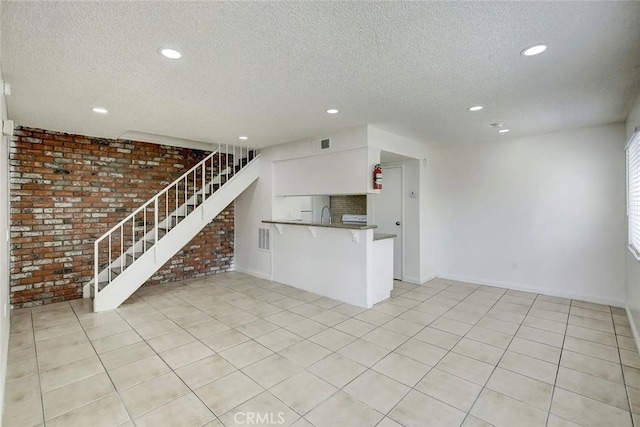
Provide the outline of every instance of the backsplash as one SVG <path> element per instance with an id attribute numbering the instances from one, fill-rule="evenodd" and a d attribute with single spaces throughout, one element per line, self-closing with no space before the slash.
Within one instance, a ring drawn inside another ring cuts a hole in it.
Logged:
<path id="1" fill-rule="evenodd" d="M 333 223 L 342 223 L 342 214 L 350 214 L 367 215 L 367 200 L 366 195 L 351 195 L 349 196 L 331 196 L 330 200 L 331 218 Z"/>

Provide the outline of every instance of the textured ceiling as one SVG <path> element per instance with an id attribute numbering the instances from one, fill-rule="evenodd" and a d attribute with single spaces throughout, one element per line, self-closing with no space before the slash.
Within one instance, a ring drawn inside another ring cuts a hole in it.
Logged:
<path id="1" fill-rule="evenodd" d="M 503 119 L 512 132 L 504 137 L 526 136 L 571 128 L 623 121 L 640 86 L 640 2 L 238 2 L 2 2 L 2 67 L 5 80 L 13 85 L 13 93 L 8 99 L 9 116 L 18 124 L 106 137 L 117 137 L 130 130 L 207 142 L 238 143 L 237 135 L 246 134 L 252 146 L 266 146 L 309 137 L 319 137 L 344 128 L 368 123 L 402 135 L 437 144 L 466 143 L 498 138 L 490 122 Z M 522 57 L 521 49 L 540 42 L 548 44 L 548 51 L 538 57 Z M 158 47 L 173 47 L 183 53 L 182 60 L 170 61 L 157 54 Z M 90 108 L 100 105 L 110 109 L 107 115 L 94 114 Z M 484 104 L 485 110 L 470 114 L 465 107 Z M 326 115 L 326 108 L 339 108 L 340 115 Z"/>

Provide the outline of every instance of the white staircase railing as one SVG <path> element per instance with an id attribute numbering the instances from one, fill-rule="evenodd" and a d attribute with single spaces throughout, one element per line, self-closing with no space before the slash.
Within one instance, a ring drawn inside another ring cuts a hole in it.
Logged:
<path id="1" fill-rule="evenodd" d="M 183 219 L 192 212 L 253 159 L 257 156 L 257 151 L 248 147 L 234 146 L 220 143 L 213 152 L 138 208 L 100 237 L 94 243 L 94 265 L 93 294 L 94 298 L 120 274 L 146 252 L 156 247 L 157 242 Z"/>

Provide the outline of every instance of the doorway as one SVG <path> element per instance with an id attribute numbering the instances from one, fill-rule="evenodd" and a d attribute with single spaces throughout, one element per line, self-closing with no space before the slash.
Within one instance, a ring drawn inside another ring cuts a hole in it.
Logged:
<path id="1" fill-rule="evenodd" d="M 401 166 L 383 166 L 383 185 L 382 189 L 375 199 L 375 222 L 378 227 L 375 231 L 376 233 L 393 234 L 397 236 L 394 239 L 394 279 L 402 280 L 403 274 L 403 246 L 402 242 L 403 238 L 403 206 L 402 197 L 403 193 L 402 184 L 402 180 L 403 170 Z"/>

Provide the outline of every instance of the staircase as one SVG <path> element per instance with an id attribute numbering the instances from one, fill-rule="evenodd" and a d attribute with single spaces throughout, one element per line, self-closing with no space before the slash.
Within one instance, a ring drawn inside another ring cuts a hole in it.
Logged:
<path id="1" fill-rule="evenodd" d="M 117 308 L 207 225 L 228 205 L 259 177 L 259 156 L 255 149 L 221 144 L 208 156 L 133 212 L 94 242 L 94 278 L 83 287 L 84 298 L 92 297 L 94 312 Z"/>

